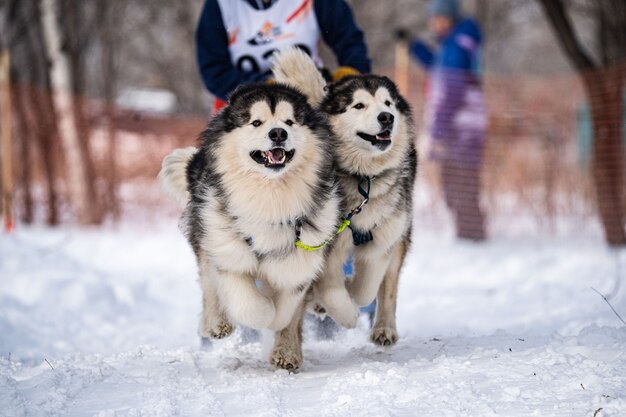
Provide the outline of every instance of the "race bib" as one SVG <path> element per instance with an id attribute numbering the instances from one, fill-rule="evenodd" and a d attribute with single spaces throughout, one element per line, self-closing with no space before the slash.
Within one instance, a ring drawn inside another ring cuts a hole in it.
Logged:
<path id="1" fill-rule="evenodd" d="M 274 52 L 292 46 L 297 46 L 304 50 L 313 58 L 317 65 L 322 66 L 318 54 L 318 50 L 320 30 L 313 8 L 313 0 L 281 0 L 268 9 L 264 10 L 257 10 L 244 0 L 218 0 L 224 23 L 228 33 L 228 45 L 233 65 L 242 72 L 270 73 L 271 57 Z"/>

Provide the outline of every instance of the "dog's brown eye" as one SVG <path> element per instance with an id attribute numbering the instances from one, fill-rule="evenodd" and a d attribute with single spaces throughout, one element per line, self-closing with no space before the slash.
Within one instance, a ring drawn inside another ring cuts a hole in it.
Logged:
<path id="1" fill-rule="evenodd" d="M 353 106 L 353 108 L 359 110 L 364 108 L 365 107 L 364 104 L 360 103 L 357 103 L 357 104 Z"/>
<path id="2" fill-rule="evenodd" d="M 258 127 L 263 123 L 259 120 L 254 120 L 251 124 L 255 127 Z"/>
<path id="3" fill-rule="evenodd" d="M 386 102 L 385 100 L 385 105 L 389 107 L 389 105 L 390 107 L 392 103 L 388 100 Z"/>
<path id="4" fill-rule="evenodd" d="M 295 123 L 291 120 L 288 120 L 285 122 L 288 126 L 291 126 Z"/>

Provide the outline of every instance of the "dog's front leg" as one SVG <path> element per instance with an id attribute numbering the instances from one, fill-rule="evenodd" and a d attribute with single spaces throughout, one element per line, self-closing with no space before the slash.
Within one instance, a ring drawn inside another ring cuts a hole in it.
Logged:
<path id="1" fill-rule="evenodd" d="M 371 334 L 371 341 L 376 344 L 383 346 L 389 346 L 395 344 L 398 339 L 398 334 L 396 328 L 396 309 L 399 277 L 400 271 L 403 264 L 407 249 L 407 245 L 406 241 L 401 241 L 393 250 L 390 263 L 378 292 L 375 321 Z"/>
<path id="2" fill-rule="evenodd" d="M 277 291 L 273 298 L 276 311 L 274 319 L 269 327 L 271 330 L 280 331 L 289 325 L 298 307 L 303 303 L 304 297 L 309 287 L 307 286 L 302 288 L 284 289 Z"/>
<path id="3" fill-rule="evenodd" d="M 375 298 L 386 271 L 390 262 L 388 255 L 380 256 L 371 256 L 356 252 L 355 255 L 355 277 L 347 283 L 347 288 L 350 295 L 358 305 L 363 306 L 369 305 Z"/>
<path id="4" fill-rule="evenodd" d="M 275 309 L 273 301 L 260 293 L 256 286 L 254 278 L 247 275 L 231 271 L 219 271 L 219 275 L 215 280 L 220 303 L 227 313 L 230 318 L 236 322 L 251 328 L 258 329 L 267 328 L 274 319 L 275 315 Z"/>
<path id="5" fill-rule="evenodd" d="M 233 332 L 234 327 L 229 321 L 220 305 L 214 281 L 218 275 L 217 271 L 210 262 L 204 252 L 198 253 L 199 279 L 202 292 L 202 310 L 199 331 L 201 337 L 207 337 L 220 339 L 228 336 Z"/>
<path id="6" fill-rule="evenodd" d="M 332 250 L 328 257 L 326 266 L 321 276 L 314 286 L 314 292 L 315 300 L 320 302 L 330 317 L 343 327 L 350 328 L 356 327 L 359 315 L 359 309 L 349 294 L 346 288 L 346 280 L 343 270 L 343 266 L 348 257 L 348 251 L 339 247 Z"/>
<path id="7" fill-rule="evenodd" d="M 303 358 L 302 353 L 302 326 L 304 314 L 304 301 L 302 297 L 301 300 L 287 327 L 275 333 L 274 347 L 270 355 L 270 363 L 279 368 L 295 371 L 301 366 Z"/>

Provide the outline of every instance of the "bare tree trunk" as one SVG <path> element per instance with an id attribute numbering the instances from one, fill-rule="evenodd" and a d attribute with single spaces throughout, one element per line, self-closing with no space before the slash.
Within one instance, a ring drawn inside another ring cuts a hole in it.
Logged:
<path id="1" fill-rule="evenodd" d="M 489 30 L 488 26 L 489 20 L 489 5 L 487 0 L 476 0 L 476 18 L 485 32 Z"/>
<path id="2" fill-rule="evenodd" d="M 558 154 L 559 133 L 557 128 L 553 124 L 546 120 L 544 120 L 542 125 L 540 125 L 541 131 L 540 136 L 542 145 L 542 149 L 544 157 L 544 173 L 543 177 L 544 183 L 544 195 L 545 211 L 547 214 L 547 226 L 550 233 L 555 233 L 555 219 L 557 212 L 555 202 L 555 195 L 557 176 L 557 172 L 559 171 Z"/>
<path id="3" fill-rule="evenodd" d="M 59 173 L 59 166 L 57 162 L 57 154 L 60 154 L 58 145 L 59 131 L 57 123 L 56 112 L 52 95 L 51 81 L 47 66 L 49 61 L 48 56 L 44 48 L 44 36 L 42 32 L 40 10 L 38 0 L 31 0 L 28 5 L 33 11 L 32 18 L 35 22 L 29 22 L 30 29 L 25 37 L 25 50 L 27 59 L 30 63 L 29 68 L 31 79 L 39 81 L 40 85 L 35 87 L 31 85 L 23 86 L 27 93 L 22 98 L 27 107 L 31 108 L 34 114 L 35 138 L 43 164 L 44 176 L 46 183 L 47 205 L 47 215 L 46 222 L 51 226 L 59 224 L 60 220 L 58 206 L 58 195 L 56 187 L 56 180 Z"/>
<path id="4" fill-rule="evenodd" d="M 58 117 L 61 136 L 65 149 L 68 165 L 68 185 L 76 211 L 78 220 L 83 225 L 91 222 L 88 197 L 88 187 L 84 180 L 86 176 L 80 151 L 81 147 L 79 135 L 76 129 L 76 123 L 74 116 L 72 98 L 70 92 L 71 77 L 67 60 L 61 49 L 61 37 L 57 17 L 56 2 L 52 0 L 41 0 L 41 25 L 45 33 L 46 48 L 51 62 L 51 80 L 54 93 L 54 102 Z"/>
<path id="5" fill-rule="evenodd" d="M 108 141 L 109 145 L 106 164 L 107 194 L 107 208 L 116 222 L 120 217 L 120 211 L 119 200 L 117 190 L 118 185 L 117 164 L 117 130 L 115 122 L 115 106 L 114 102 L 116 89 L 117 73 L 115 58 L 115 49 L 117 44 L 114 32 L 118 14 L 117 11 L 118 6 L 117 2 L 108 1 L 104 7 L 104 18 L 105 22 L 101 29 L 102 33 L 102 44 L 103 50 L 102 52 L 104 75 L 105 117 L 106 121 Z"/>
<path id="6" fill-rule="evenodd" d="M 10 66 L 10 54 L 2 42 L 0 45 L 1 50 L 0 55 L 0 108 L 1 114 L 2 164 L 2 213 L 4 217 L 5 232 L 9 233 L 13 231 L 15 223 L 13 202 L 14 198 L 13 163 L 12 137 L 11 108 L 11 89 Z"/>
<path id="7" fill-rule="evenodd" d="M 23 87 L 15 83 L 12 89 L 12 92 L 16 118 L 17 136 L 19 144 L 19 159 L 21 162 L 18 166 L 20 171 L 19 176 L 19 181 L 21 190 L 22 206 L 21 221 L 26 224 L 31 224 L 34 220 L 34 206 L 32 192 L 32 173 L 31 169 L 32 165 L 31 147 L 34 142 L 31 132 L 28 125 L 27 112 L 24 102 L 26 95 Z"/>
<path id="8" fill-rule="evenodd" d="M 596 3 L 599 29 L 599 46 L 602 50 L 602 63 L 598 64 L 586 53 L 577 37 L 562 0 L 538 0 L 554 30 L 561 47 L 577 70 L 585 85 L 590 106 L 593 125 L 594 148 L 593 155 L 593 173 L 597 204 L 607 243 L 613 246 L 626 245 L 626 240 L 623 179 L 624 171 L 624 152 L 621 135 L 623 71 L 621 67 L 610 68 L 609 64 L 618 62 L 624 58 L 626 43 L 626 7 L 623 1 L 606 0 Z M 607 28 L 610 23 L 611 29 L 608 35 Z"/>
<path id="9" fill-rule="evenodd" d="M 86 78 L 85 49 L 90 35 L 84 32 L 80 5 L 72 0 L 60 1 L 61 6 L 59 10 L 62 25 L 59 28 L 63 46 L 64 55 L 67 59 L 70 84 L 72 95 L 73 120 L 78 137 L 78 142 L 84 175 L 83 179 L 86 193 L 86 208 L 88 216 L 87 222 L 91 224 L 102 224 L 104 214 L 101 203 L 102 199 L 97 180 L 96 166 L 91 147 L 91 135 L 92 131 L 85 114 L 86 106 L 85 94 L 86 90 Z"/>
<path id="10" fill-rule="evenodd" d="M 76 92 L 84 90 L 85 80 L 84 67 L 82 63 L 70 59 L 70 64 L 73 88 L 72 101 L 73 120 L 78 137 L 79 152 L 84 174 L 83 180 L 86 193 L 86 202 L 87 218 L 86 223 L 93 224 L 100 224 L 103 220 L 103 211 L 100 203 L 101 199 L 97 182 L 96 166 L 91 148 L 91 129 L 87 121 L 85 113 L 85 98 Z"/>
<path id="11" fill-rule="evenodd" d="M 608 243 L 612 245 L 626 245 L 626 240 L 624 204 L 624 149 L 622 139 L 622 80 L 620 75 L 621 67 L 608 70 L 601 70 L 583 76 L 589 99 L 593 124 L 594 145 L 593 150 L 593 169 L 596 197 L 602 223 Z"/>
<path id="12" fill-rule="evenodd" d="M 490 24 L 490 15 L 489 4 L 488 0 L 476 0 L 476 18 L 479 24 L 482 29 L 483 33 L 490 33 L 491 29 Z M 483 69 L 487 60 L 485 53 L 481 53 L 481 66 Z"/>
<path id="13" fill-rule="evenodd" d="M 117 129 L 115 121 L 115 106 L 112 99 L 112 92 L 114 91 L 113 82 L 106 81 L 107 86 L 105 86 L 106 105 L 106 121 L 108 141 L 109 145 L 106 164 L 107 184 L 107 208 L 115 221 L 119 221 L 121 213 L 118 192 L 119 179 L 117 171 Z"/>

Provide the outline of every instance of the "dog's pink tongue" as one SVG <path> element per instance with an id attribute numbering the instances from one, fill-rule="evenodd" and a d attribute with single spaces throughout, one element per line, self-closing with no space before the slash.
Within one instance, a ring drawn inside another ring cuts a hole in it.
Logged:
<path id="1" fill-rule="evenodd" d="M 268 158 L 271 164 L 283 163 L 284 151 L 281 149 L 273 149 L 268 152 Z"/>

